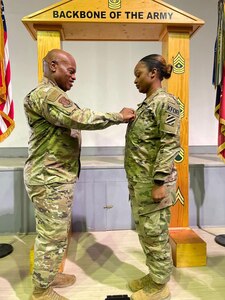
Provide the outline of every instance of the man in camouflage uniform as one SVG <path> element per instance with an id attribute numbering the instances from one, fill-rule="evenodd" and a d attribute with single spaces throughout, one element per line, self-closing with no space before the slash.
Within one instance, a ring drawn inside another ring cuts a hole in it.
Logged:
<path id="1" fill-rule="evenodd" d="M 169 241 L 168 226 L 170 222 L 170 207 L 175 199 L 176 187 L 176 170 L 174 167 L 174 160 L 179 151 L 179 104 L 175 97 L 167 93 L 161 87 L 161 81 L 163 77 L 162 68 L 162 62 L 160 65 L 158 56 L 155 57 L 149 56 L 146 60 L 140 61 L 135 68 L 135 83 L 140 92 L 146 93 L 146 98 L 138 107 L 135 120 L 128 125 L 126 136 L 125 157 L 125 165 L 128 181 L 132 212 L 140 242 L 146 257 L 146 264 L 149 269 L 149 274 L 137 280 L 133 280 L 128 283 L 131 290 L 134 292 L 131 299 L 136 300 L 153 300 L 170 299 L 170 293 L 166 284 L 169 281 L 172 269 L 172 264 L 171 251 Z"/>
<path id="2" fill-rule="evenodd" d="M 102 129 L 112 125 L 127 122 L 135 116 L 132 109 L 122 109 L 120 113 L 97 113 L 87 109 L 81 109 L 69 99 L 66 93 L 72 86 L 75 79 L 76 65 L 74 58 L 67 52 L 57 49 L 52 49 L 43 60 L 44 70 L 44 80 L 26 96 L 24 103 L 25 111 L 31 132 L 29 142 L 29 155 L 25 164 L 24 175 L 26 188 L 30 199 L 34 203 L 37 235 L 35 240 L 33 277 L 34 289 L 31 299 L 55 299 L 66 299 L 54 291 L 51 287 L 64 287 L 74 284 L 76 277 L 72 275 L 58 273 L 67 245 L 67 239 L 71 221 L 71 210 L 74 184 L 78 176 L 80 168 L 80 157 L 81 137 L 80 130 L 93 130 Z"/>

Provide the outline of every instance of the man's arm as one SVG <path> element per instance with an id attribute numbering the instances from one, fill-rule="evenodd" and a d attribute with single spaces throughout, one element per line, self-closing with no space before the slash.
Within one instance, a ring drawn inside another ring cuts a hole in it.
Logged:
<path id="1" fill-rule="evenodd" d="M 103 129 L 108 127 L 112 125 L 118 124 L 132 120 L 135 116 L 134 111 L 129 108 L 124 108 L 118 113 L 109 113 L 95 112 L 90 109 L 81 109 L 76 106 L 72 101 L 59 94 L 54 91 L 53 95 L 49 94 L 44 102 L 43 107 L 43 114 L 46 119 L 51 123 L 57 126 L 82 130 L 92 130 Z"/>

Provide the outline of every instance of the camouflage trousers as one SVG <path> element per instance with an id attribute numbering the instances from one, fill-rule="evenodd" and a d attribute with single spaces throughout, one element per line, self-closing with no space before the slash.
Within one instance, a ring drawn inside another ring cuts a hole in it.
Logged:
<path id="1" fill-rule="evenodd" d="M 146 258 L 146 264 L 149 269 L 149 273 L 153 281 L 160 284 L 163 284 L 169 281 L 172 271 L 173 264 L 172 261 L 171 248 L 169 242 L 169 233 L 168 228 L 170 221 L 170 206 L 155 206 L 151 196 L 152 183 L 133 182 L 129 184 L 129 189 L 132 213 L 139 239 Z M 168 198 L 169 193 L 167 193 Z"/>
<path id="2" fill-rule="evenodd" d="M 34 204 L 36 224 L 36 231 L 37 233 L 34 248 L 34 259 L 33 282 L 36 287 L 47 288 L 53 280 L 58 271 L 67 247 L 68 239 L 68 233 L 70 229 L 71 221 L 71 216 L 74 184 L 48 184 L 50 185 L 36 186 L 25 186 L 30 199 Z"/>

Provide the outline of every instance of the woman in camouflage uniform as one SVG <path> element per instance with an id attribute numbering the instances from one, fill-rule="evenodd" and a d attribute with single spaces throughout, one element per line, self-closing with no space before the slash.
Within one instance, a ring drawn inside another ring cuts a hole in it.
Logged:
<path id="1" fill-rule="evenodd" d="M 174 166 L 174 160 L 179 151 L 179 105 L 176 98 L 162 89 L 161 82 L 164 78 L 168 79 L 171 75 L 172 69 L 172 65 L 167 65 L 165 60 L 161 55 L 154 54 L 145 57 L 139 61 L 134 70 L 135 78 L 135 84 L 140 93 L 147 94 L 145 99 L 137 108 L 135 120 L 128 125 L 126 136 L 125 157 L 125 167 L 128 180 L 130 197 L 133 216 L 140 242 L 146 257 L 146 263 L 149 269 L 149 274 L 140 279 L 129 281 L 129 288 L 134 292 L 131 296 L 133 300 L 153 300 L 170 299 L 170 293 L 167 284 L 170 278 L 172 267 L 171 249 L 169 242 L 168 226 L 170 221 L 170 207 L 175 199 L 176 183 L 176 170 Z"/>

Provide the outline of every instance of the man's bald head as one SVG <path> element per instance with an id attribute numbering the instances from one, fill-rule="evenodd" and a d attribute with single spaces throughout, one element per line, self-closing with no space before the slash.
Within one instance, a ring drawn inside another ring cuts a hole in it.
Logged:
<path id="1" fill-rule="evenodd" d="M 59 87 L 65 91 L 70 89 L 72 86 L 72 84 L 75 79 L 76 68 L 76 64 L 75 60 L 72 55 L 65 51 L 60 49 L 52 49 L 52 50 L 48 52 L 46 56 L 43 59 L 43 66 L 44 76 L 56 83 Z M 67 80 L 67 85 L 66 82 L 66 78 Z"/>
<path id="2" fill-rule="evenodd" d="M 73 61 L 74 59 L 72 55 L 65 51 L 60 49 L 51 49 L 43 59 L 43 66 L 44 76 L 48 77 L 48 74 L 50 70 L 51 63 L 54 62 L 68 62 L 66 61 L 71 60 Z"/>

